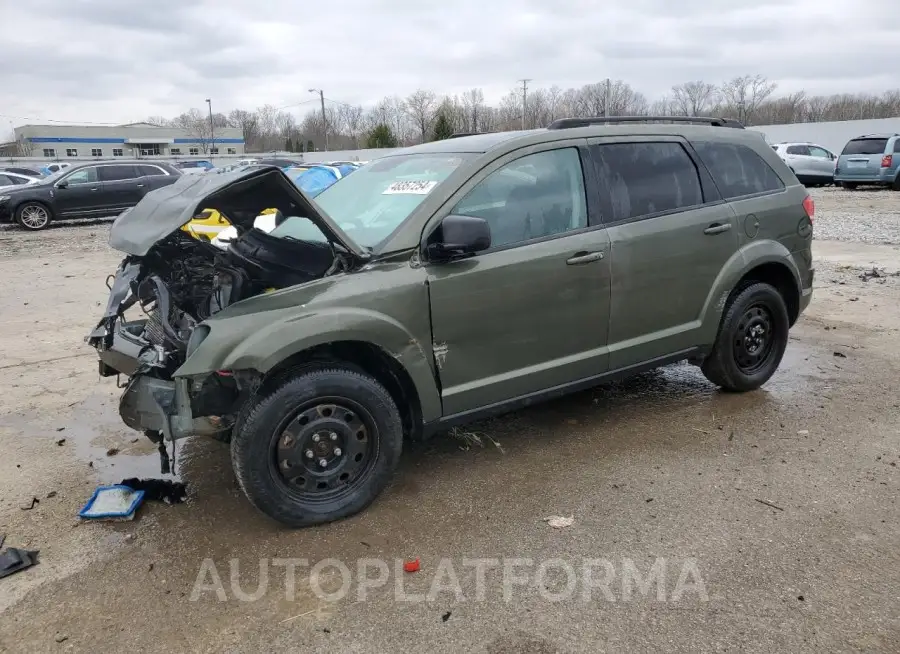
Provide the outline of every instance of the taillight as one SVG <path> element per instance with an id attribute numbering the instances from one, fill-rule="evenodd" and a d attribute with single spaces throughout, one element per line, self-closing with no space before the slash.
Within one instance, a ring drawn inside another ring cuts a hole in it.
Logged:
<path id="1" fill-rule="evenodd" d="M 892 154 L 887 154 L 882 157 L 881 164 L 881 168 L 890 168 L 892 164 Z"/>
<path id="2" fill-rule="evenodd" d="M 804 199 L 802 203 L 803 208 L 812 223 L 815 212 L 815 202 L 811 196 L 807 195 Z"/>

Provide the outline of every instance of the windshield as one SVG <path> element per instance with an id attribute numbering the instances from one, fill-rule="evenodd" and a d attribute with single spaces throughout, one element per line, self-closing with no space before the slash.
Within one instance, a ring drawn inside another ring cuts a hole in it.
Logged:
<path id="1" fill-rule="evenodd" d="M 469 155 L 453 153 L 430 153 L 403 155 L 383 158 L 359 169 L 323 191 L 316 197 L 315 202 L 360 246 L 373 249 L 393 232 L 424 200 L 431 191 L 451 174 Z"/>
<path id="2" fill-rule="evenodd" d="M 867 139 L 855 139 L 848 142 L 842 153 L 844 155 L 879 155 L 883 154 L 887 144 L 887 138 L 869 138 Z"/>

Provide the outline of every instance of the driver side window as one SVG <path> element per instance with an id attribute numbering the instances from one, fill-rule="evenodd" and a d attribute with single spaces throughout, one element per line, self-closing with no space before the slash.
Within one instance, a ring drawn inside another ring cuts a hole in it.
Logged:
<path id="1" fill-rule="evenodd" d="M 66 176 L 63 181 L 64 181 L 71 185 L 93 183 L 97 182 L 97 168 L 92 166 L 90 167 L 82 168 Z"/>
<path id="2" fill-rule="evenodd" d="M 576 148 L 571 147 L 527 155 L 496 170 L 474 187 L 452 210 L 452 214 L 483 218 L 491 228 L 491 247 L 500 247 L 587 227 L 587 215 L 584 182 L 579 152 Z"/>

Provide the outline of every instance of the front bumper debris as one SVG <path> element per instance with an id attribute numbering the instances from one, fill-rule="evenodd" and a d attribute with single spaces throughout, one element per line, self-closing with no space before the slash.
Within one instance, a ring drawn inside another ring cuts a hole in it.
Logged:
<path id="1" fill-rule="evenodd" d="M 212 436 L 223 431 L 228 425 L 216 416 L 193 418 L 189 391 L 190 381 L 186 378 L 177 378 L 173 381 L 162 380 L 148 375 L 139 374 L 130 379 L 120 399 L 119 412 L 124 423 L 131 428 L 140 431 L 150 431 L 162 434 L 163 440 L 172 441 L 194 435 Z"/>

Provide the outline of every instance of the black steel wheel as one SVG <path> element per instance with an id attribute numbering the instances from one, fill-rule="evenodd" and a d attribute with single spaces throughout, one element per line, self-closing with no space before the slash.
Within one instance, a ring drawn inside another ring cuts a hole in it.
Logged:
<path id="1" fill-rule="evenodd" d="M 252 504 L 272 518 L 289 526 L 304 526 L 328 522 L 352 515 L 369 505 L 388 483 L 398 462 L 402 447 L 403 432 L 400 415 L 391 396 L 377 380 L 350 368 L 329 368 L 302 372 L 267 395 L 257 399 L 235 430 L 231 443 L 232 463 L 240 486 Z"/>
<path id="2" fill-rule="evenodd" d="M 703 373 L 710 381 L 729 391 L 740 392 L 758 389 L 773 375 L 779 366 L 788 342 L 790 321 L 785 300 L 777 289 L 767 283 L 753 282 L 737 290 L 726 305 L 716 341 L 710 354 L 701 366 Z"/>
<path id="3" fill-rule="evenodd" d="M 357 485 L 363 481 L 377 458 L 379 445 L 377 438 L 371 437 L 378 429 L 370 413 L 355 401 L 345 397 L 327 397 L 314 400 L 285 420 L 285 424 L 272 434 L 272 472 L 290 493 L 309 502 L 319 503 L 332 501 L 353 493 Z"/>

